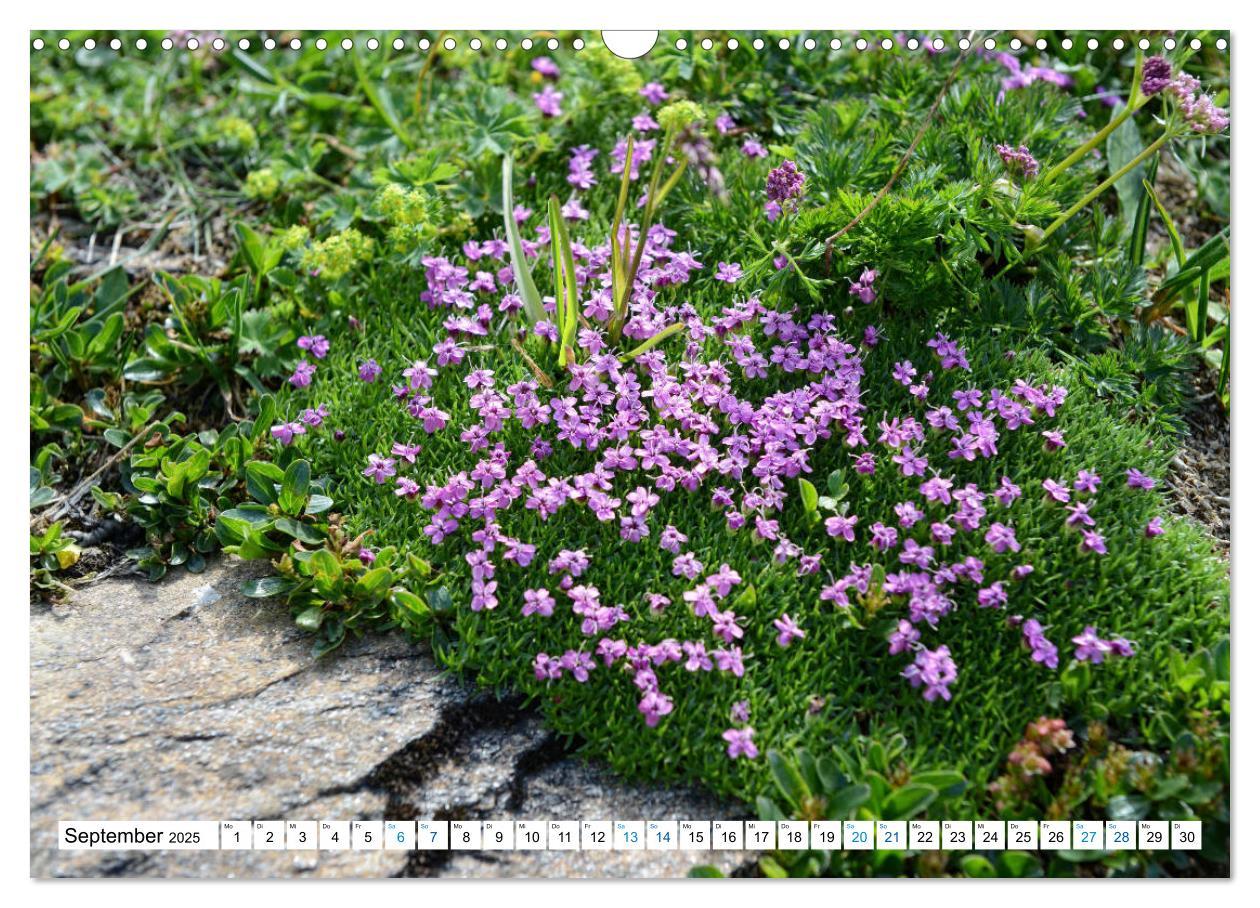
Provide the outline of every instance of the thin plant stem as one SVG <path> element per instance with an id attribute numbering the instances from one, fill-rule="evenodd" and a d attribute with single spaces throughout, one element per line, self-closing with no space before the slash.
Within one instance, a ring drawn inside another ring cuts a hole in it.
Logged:
<path id="1" fill-rule="evenodd" d="M 1162 147 L 1171 137 L 1171 132 L 1166 131 L 1138 155 L 1092 190 L 1046 228 L 1040 239 L 1039 245 L 1056 230 L 1088 204 L 1130 172 Z"/>

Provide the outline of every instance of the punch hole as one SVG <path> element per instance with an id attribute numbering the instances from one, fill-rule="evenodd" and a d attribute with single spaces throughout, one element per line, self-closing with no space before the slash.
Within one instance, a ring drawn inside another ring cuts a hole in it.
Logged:
<path id="1" fill-rule="evenodd" d="M 602 31 L 601 35 L 604 45 L 615 55 L 623 59 L 635 59 L 643 57 L 650 52 L 656 43 L 659 33 L 655 31 L 638 30 L 640 31 Z M 681 43 L 680 49 L 686 48 L 686 42 L 682 39 L 678 39 Z M 705 38 L 707 44 L 706 49 L 711 46 L 712 42 Z"/>

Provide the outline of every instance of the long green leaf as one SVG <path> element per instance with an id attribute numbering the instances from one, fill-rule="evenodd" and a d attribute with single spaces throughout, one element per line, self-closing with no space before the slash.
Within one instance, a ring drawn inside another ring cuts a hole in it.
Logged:
<path id="1" fill-rule="evenodd" d="M 682 322 L 678 322 L 664 329 L 621 357 L 622 363 L 631 361 L 640 355 L 650 350 L 666 339 L 683 330 L 685 326 Z"/>
<path id="2" fill-rule="evenodd" d="M 541 296 L 534 282 L 524 254 L 519 232 L 515 223 L 512 187 L 513 161 L 510 153 L 504 156 L 503 171 L 503 206 L 505 229 L 509 244 L 509 252 L 517 290 L 523 300 L 526 312 L 532 325 L 545 320 L 546 316 L 543 306 Z"/>
<path id="3" fill-rule="evenodd" d="M 561 216 L 558 198 L 552 194 L 550 202 L 551 238 L 553 246 L 553 259 L 556 265 L 557 276 L 556 280 L 557 290 L 556 303 L 560 332 L 560 346 L 558 361 L 561 367 L 572 363 L 574 358 L 573 346 L 576 336 L 578 321 L 577 282 L 572 247 L 564 220 Z"/>

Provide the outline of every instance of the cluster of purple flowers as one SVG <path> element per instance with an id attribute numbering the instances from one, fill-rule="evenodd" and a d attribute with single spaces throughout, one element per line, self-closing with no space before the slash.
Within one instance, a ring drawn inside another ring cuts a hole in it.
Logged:
<path id="1" fill-rule="evenodd" d="M 691 253 L 672 249 L 677 234 L 660 222 L 648 228 L 642 262 L 632 287 L 625 336 L 643 340 L 672 325 L 682 325 L 682 355 L 669 359 L 660 347 L 624 363 L 609 347 L 604 328 L 611 315 L 611 246 L 574 243 L 575 277 L 585 324 L 577 336 L 583 354 L 550 389 L 526 379 L 503 387 L 490 369 L 463 365 L 475 339 L 489 334 L 522 309 L 503 239 L 469 241 L 461 264 L 441 256 L 424 257 L 423 303 L 450 313 L 430 356 L 412 361 L 389 391 L 426 434 L 454 431 L 477 462 L 423 488 L 408 473 L 422 451 L 419 443 L 395 440 L 387 454 L 371 453 L 362 474 L 427 514 L 424 537 L 435 546 L 456 538 L 469 571 L 470 609 L 489 612 L 500 605 L 497 572 L 529 569 L 538 553 L 535 545 L 504 530 L 511 518 L 547 521 L 566 509 L 585 509 L 629 545 L 653 541 L 672 555 L 676 593 L 644 592 L 650 612 L 661 613 L 677 595 L 699 622 L 690 638 L 630 642 L 634 614 L 584 578 L 591 559 L 582 549 L 547 553 L 547 582 L 523 588 L 522 617 L 556 621 L 557 600 L 567 600 L 584 643 L 555 656 L 540 651 L 532 661 L 537 679 L 586 681 L 602 666 L 636 685 L 642 719 L 653 728 L 674 710 L 675 671 L 744 674 L 746 635 L 785 647 L 808 646 L 806 631 L 786 612 L 760 628 L 738 613 L 740 575 L 726 563 L 709 574 L 683 532 L 658 516 L 665 496 L 698 493 L 704 487 L 729 528 L 771 548 L 771 556 L 803 577 L 821 573 L 825 552 L 788 537 L 782 518 L 798 478 L 811 474 L 813 450 L 832 438 L 852 450 L 854 472 L 871 476 L 882 457 L 919 490 L 894 506 L 889 525 L 842 512 L 826 518 L 824 540 L 858 544 L 860 535 L 899 567 L 876 579 L 875 564 L 850 564 L 848 574 L 823 584 L 819 598 L 842 609 L 876 592 L 904 603 L 906 613 L 888 639 L 890 653 L 911 656 L 902 676 L 928 700 L 948 700 L 959 671 L 946 645 L 928 648 L 920 638 L 971 596 L 980 608 L 1004 609 L 1032 564 L 1008 565 L 1022 548 L 1013 518 L 993 519 L 991 511 L 1011 508 L 1023 491 L 1006 476 L 989 492 L 942 471 L 951 461 L 995 458 L 1006 434 L 1040 430 L 1050 447 L 1063 447 L 1062 434 L 1042 427 L 1066 401 L 1067 389 L 1018 381 L 1008 388 L 962 387 L 932 401 L 936 373 L 970 372 L 967 350 L 942 332 L 927 342 L 935 361 L 926 373 L 908 359 L 894 365 L 892 378 L 906 389 L 914 414 L 876 417 L 873 439 L 863 399 L 864 355 L 838 331 L 835 315 L 772 310 L 755 297 L 737 300 L 706 321 L 688 304 L 664 305 L 659 289 L 686 283 L 702 265 Z M 1042 486 L 1092 549 L 1091 500 L 1073 500 L 1071 490 L 1048 478 Z M 459 369 L 470 417 L 453 417 L 437 407 L 432 393 L 439 376 Z M 775 204 L 798 198 L 805 179 L 789 160 L 769 174 L 766 193 Z M 722 737 L 731 758 L 758 756 L 745 706 Z M 1037 621 L 1029 618 L 1020 625 L 1035 662 L 1054 668 L 1059 654 Z M 978 557 L 946 558 L 959 533 L 979 535 L 1002 566 L 992 570 Z M 1075 642 L 1078 658 L 1132 653 L 1128 640 L 1099 641 L 1089 627 Z M 580 192 L 594 182 L 595 149 L 572 148 L 569 182 Z M 271 430 L 282 445 L 324 421 L 326 406 Z M 588 469 L 547 469 L 557 445 L 588 454 Z M 877 271 L 866 267 L 849 291 L 867 304 L 876 298 Z M 510 427 L 532 435 L 528 450 L 510 451 L 502 438 Z M 651 139 L 630 151 L 633 180 L 654 151 Z M 1073 487 L 1086 498 L 1099 488 L 1100 477 L 1081 470 Z M 522 247 L 534 258 L 551 240 L 542 224 Z M 356 367 L 361 381 L 374 384 L 384 370 L 373 359 Z M 945 441 L 945 458 L 933 465 L 927 455 L 929 435 Z M 303 338 L 302 349 L 322 359 L 328 343 L 318 336 Z M 740 276 L 739 264 L 722 262 L 716 279 L 733 283 Z M 665 99 L 664 88 L 647 86 L 643 96 L 655 105 Z M 755 388 L 775 371 L 774 389 L 758 398 Z M 615 171 L 629 152 L 624 142 L 610 156 Z M 1149 478 L 1133 469 L 1128 484 L 1148 489 Z M 873 348 L 881 333 L 872 325 L 861 342 Z M 527 224 L 532 212 L 517 208 L 517 222 Z M 1146 534 L 1163 532 L 1153 520 Z"/>
<path id="2" fill-rule="evenodd" d="M 805 177 L 798 169 L 793 160 L 784 160 L 782 164 L 770 171 L 767 178 L 766 189 L 768 201 L 781 205 L 790 201 L 795 209 L 795 202 L 802 194 L 804 189 Z"/>
<path id="3" fill-rule="evenodd" d="M 1021 144 L 1016 150 L 1005 144 L 996 144 L 995 151 L 1007 167 L 1020 173 L 1025 178 L 1035 177 L 1039 171 L 1040 166 L 1027 147 Z"/>
<path id="4" fill-rule="evenodd" d="M 567 182 L 581 192 L 593 187 L 597 181 L 592 165 L 599 152 L 588 145 L 583 145 L 571 149 L 571 154 Z"/>
<path id="5" fill-rule="evenodd" d="M 990 55 L 1005 67 L 1009 74 L 1002 82 L 997 98 L 998 103 L 1003 102 L 1006 92 L 1026 88 L 1038 82 L 1045 82 L 1063 89 L 1070 88 L 1074 82 L 1068 74 L 1050 68 L 1020 63 L 1019 59 L 1010 53 L 981 51 L 985 55 Z"/>
<path id="6" fill-rule="evenodd" d="M 855 296 L 863 303 L 869 305 L 875 301 L 877 294 L 874 284 L 879 275 L 878 270 L 867 267 L 862 270 L 857 281 L 851 282 L 849 290 L 850 295 Z"/>
<path id="7" fill-rule="evenodd" d="M 1230 123 L 1226 111 L 1216 106 L 1213 97 L 1206 92 L 1200 93 L 1201 85 L 1199 80 L 1185 72 L 1173 75 L 1171 64 L 1163 57 L 1152 57 L 1145 62 L 1142 73 L 1141 89 L 1144 94 L 1152 96 L 1167 90 L 1172 93 L 1183 116 L 1193 131 L 1201 133 L 1213 133 L 1223 131 Z"/>

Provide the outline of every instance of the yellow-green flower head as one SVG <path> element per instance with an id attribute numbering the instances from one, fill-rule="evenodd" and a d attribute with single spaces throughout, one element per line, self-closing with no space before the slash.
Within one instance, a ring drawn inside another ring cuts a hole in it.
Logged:
<path id="1" fill-rule="evenodd" d="M 254 127 L 247 121 L 240 117 L 231 116 L 220 118 L 215 127 L 215 131 L 218 141 L 227 147 L 242 148 L 253 148 L 257 143 L 257 136 Z"/>
<path id="2" fill-rule="evenodd" d="M 363 236 L 357 229 L 351 228 L 317 242 L 307 249 L 302 259 L 302 267 L 308 271 L 318 274 L 321 279 L 334 282 L 349 273 L 356 265 L 370 257 L 373 246 L 372 239 Z"/>
<path id="3" fill-rule="evenodd" d="M 657 114 L 657 121 L 666 131 L 678 131 L 704 119 L 704 111 L 698 104 L 689 100 L 679 100 L 665 106 Z"/>
<path id="4" fill-rule="evenodd" d="M 281 248 L 286 251 L 293 251 L 306 245 L 309 240 L 309 229 L 303 225 L 294 225 L 281 232 L 278 236 L 278 241 Z"/>
<path id="5" fill-rule="evenodd" d="M 279 191 L 280 185 L 279 180 L 270 168 L 263 168 L 248 173 L 244 187 L 245 196 L 256 199 L 269 200 L 273 199 Z"/>

